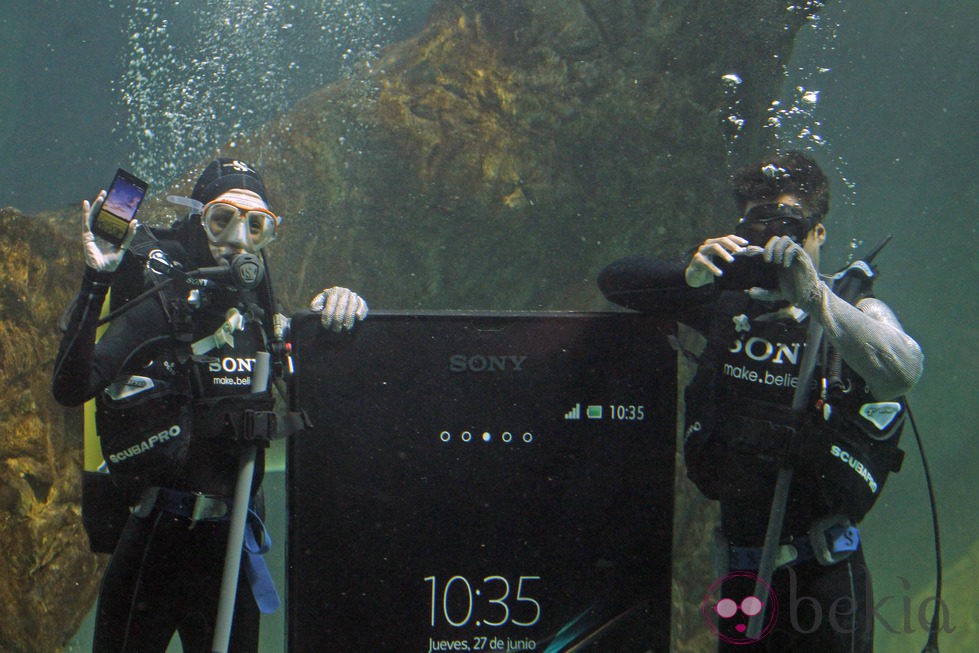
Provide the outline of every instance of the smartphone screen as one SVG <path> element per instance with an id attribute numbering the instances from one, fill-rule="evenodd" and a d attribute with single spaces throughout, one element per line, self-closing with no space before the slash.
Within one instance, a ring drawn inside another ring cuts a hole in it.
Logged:
<path id="1" fill-rule="evenodd" d="M 138 208 L 145 195 L 148 185 L 145 181 L 122 169 L 118 169 L 110 187 L 105 200 L 91 227 L 94 234 L 117 246 L 121 245 L 126 235 L 129 224 L 135 216 Z"/>

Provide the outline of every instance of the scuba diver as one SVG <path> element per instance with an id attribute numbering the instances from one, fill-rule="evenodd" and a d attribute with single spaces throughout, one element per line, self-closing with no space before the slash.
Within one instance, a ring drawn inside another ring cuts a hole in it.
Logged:
<path id="1" fill-rule="evenodd" d="M 241 161 L 223 158 L 211 162 L 200 175 L 190 198 L 169 198 L 190 207 L 189 215 L 166 229 L 150 229 L 133 221 L 121 248 L 94 238 L 90 227 L 107 195 L 103 190 L 93 203 L 83 202 L 83 241 L 86 265 L 79 294 L 69 309 L 53 378 L 53 395 L 62 405 L 75 406 L 95 397 L 98 435 L 109 474 L 98 476 L 134 487 L 126 523 L 100 550 L 112 553 L 102 581 L 97 607 L 93 651 L 165 651 L 175 631 L 186 651 L 211 651 L 241 450 L 257 446 L 253 481 L 247 490 L 251 501 L 242 563 L 229 642 L 231 651 L 258 651 L 260 612 L 272 611 L 279 602 L 261 557 L 263 452 L 269 441 L 309 426 L 290 396 L 289 321 L 276 304 L 264 250 L 275 238 L 281 219 L 268 206 L 265 185 L 255 168 Z M 325 328 L 335 331 L 349 330 L 367 315 L 367 305 L 355 292 L 335 286 L 318 294 L 311 303 Z M 113 311 L 104 334 L 97 340 L 100 313 L 110 288 Z M 260 384 L 258 359 L 269 361 L 268 388 Z"/>
<path id="2" fill-rule="evenodd" d="M 688 476 L 705 496 L 720 503 L 720 523 L 715 544 L 715 562 L 721 587 L 717 600 L 707 606 L 721 651 L 871 651 L 873 646 L 872 589 L 856 526 L 878 497 L 888 474 L 899 469 L 904 454 L 897 446 L 906 411 L 903 397 L 923 374 L 923 355 L 917 343 L 905 333 L 891 309 L 871 294 L 872 269 L 861 261 L 832 278 L 819 275 L 820 254 L 827 232 L 822 220 L 829 208 L 829 184 L 815 161 L 799 151 L 769 157 L 734 174 L 733 189 L 741 218 L 733 233 L 705 240 L 685 264 L 675 265 L 644 257 L 629 257 L 609 265 L 599 276 L 599 287 L 609 300 L 632 309 L 651 312 L 676 311 L 680 320 L 706 336 L 703 353 L 683 352 L 697 361 L 697 372 L 685 391 L 684 457 Z M 746 623 L 753 614 L 759 622 L 753 633 Z M 767 562 L 770 578 L 759 583 Z"/>

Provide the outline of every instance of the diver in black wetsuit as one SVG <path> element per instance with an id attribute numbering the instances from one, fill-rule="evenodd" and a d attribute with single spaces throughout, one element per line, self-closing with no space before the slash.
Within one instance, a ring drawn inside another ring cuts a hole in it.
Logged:
<path id="1" fill-rule="evenodd" d="M 635 256 L 612 264 L 601 273 L 598 284 L 609 300 L 637 310 L 678 311 L 681 320 L 707 336 L 695 377 L 686 390 L 684 454 L 688 475 L 705 495 L 720 502 L 721 522 L 716 545 L 723 588 L 710 606 L 721 651 L 776 651 L 851 652 L 872 650 L 872 589 L 855 526 L 878 497 L 886 475 L 900 467 L 902 453 L 897 445 L 905 411 L 901 397 L 915 385 L 924 367 L 920 346 L 905 333 L 889 307 L 865 291 L 849 303 L 840 298 L 818 273 L 820 248 L 827 234 L 822 219 L 828 209 L 828 182 L 813 160 L 793 151 L 742 169 L 734 178 L 735 194 L 742 216 L 735 233 L 705 240 L 684 267 Z M 776 618 L 767 597 L 752 599 L 778 468 L 787 457 L 794 469 L 771 588 L 780 607 Z M 807 405 L 800 415 L 791 410 L 810 320 L 819 320 L 828 346 L 819 361 Z M 763 628 L 757 641 L 746 635 L 747 618 L 764 604 Z"/>
<path id="2" fill-rule="evenodd" d="M 165 651 L 174 632 L 178 632 L 185 651 L 211 651 L 231 508 L 242 447 L 279 437 L 290 419 L 276 416 L 272 391 L 251 392 L 257 356 L 269 351 L 273 358 L 273 381 L 281 395 L 287 395 L 289 321 L 275 306 L 262 250 L 274 238 L 281 219 L 268 209 L 263 181 L 251 165 L 232 159 L 219 159 L 205 168 L 190 198 L 179 198 L 192 212 L 168 231 L 133 227 L 120 250 L 95 239 L 89 227 L 105 198 L 104 190 L 92 204 L 83 203 L 83 239 L 86 263 L 81 290 L 72 307 L 54 371 L 53 392 L 58 402 L 74 407 L 95 396 L 97 425 L 110 477 L 124 478 L 140 487 L 136 504 L 119 538 L 102 582 L 96 616 L 93 651 Z M 229 646 L 231 651 L 257 651 L 260 612 L 273 610 L 278 601 L 257 551 L 261 523 L 250 518 Z M 326 328 L 347 331 L 367 315 L 367 304 L 351 290 L 335 287 L 316 295 L 311 305 Z M 96 342 L 96 325 L 110 286 L 114 306 L 147 288 L 158 289 L 111 320 L 105 334 Z M 200 268 L 218 269 L 221 278 L 243 260 L 250 271 L 232 281 L 188 281 L 182 274 Z M 264 457 L 260 446 L 251 493 L 256 514 L 261 512 L 260 495 Z"/>

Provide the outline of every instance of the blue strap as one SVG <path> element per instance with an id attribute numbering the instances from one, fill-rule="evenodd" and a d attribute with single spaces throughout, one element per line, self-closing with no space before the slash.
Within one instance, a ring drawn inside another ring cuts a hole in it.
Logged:
<path id="1" fill-rule="evenodd" d="M 142 516 L 154 507 L 167 512 L 195 521 L 229 521 L 232 507 L 231 499 L 222 496 L 201 494 L 161 487 L 152 486 L 146 489 L 140 502 L 134 510 L 136 514 Z M 145 508 L 139 508 L 145 503 Z"/>
<path id="2" fill-rule="evenodd" d="M 728 570 L 743 570 L 756 571 L 760 568 L 761 552 L 761 547 L 744 547 L 733 545 L 729 545 L 728 560 Z"/>
<path id="3" fill-rule="evenodd" d="M 851 525 L 846 527 L 838 527 L 830 529 L 826 533 L 831 551 L 835 553 L 848 552 L 855 552 L 859 547 L 860 541 L 858 528 Z"/>
<path id="4" fill-rule="evenodd" d="M 249 510 L 249 515 L 261 526 L 262 538 L 262 544 L 257 541 L 253 528 L 246 526 L 243 547 L 243 554 L 244 570 L 254 597 L 261 613 L 270 614 L 276 611 L 281 604 L 275 585 L 263 556 L 271 549 L 272 542 L 266 527 L 260 518 L 253 510 Z"/>
<path id="5" fill-rule="evenodd" d="M 275 585 L 263 556 L 271 549 L 272 542 L 265 524 L 254 510 L 249 509 L 249 515 L 256 524 L 261 527 L 262 543 L 257 542 L 253 527 L 246 526 L 244 535 L 242 560 L 246 577 L 261 613 L 270 614 L 276 611 L 281 604 Z M 193 518 L 195 504 L 202 495 L 160 487 L 157 491 L 152 506 L 188 518 Z M 227 511 L 219 517 L 211 517 L 205 518 L 226 522 L 230 517 L 230 500 L 226 498 L 206 496 L 209 501 L 222 502 L 227 506 Z"/>
<path id="6" fill-rule="evenodd" d="M 860 544 L 859 529 L 851 525 L 847 526 L 839 525 L 825 531 L 828 553 L 836 561 L 844 559 L 857 550 Z M 729 569 L 757 571 L 760 564 L 762 548 L 758 547 L 745 547 L 733 545 L 729 545 Z M 820 559 L 822 564 L 831 564 L 831 560 L 823 560 L 823 552 L 814 550 L 813 543 L 807 535 L 793 537 L 791 545 L 794 549 L 794 555 L 787 555 L 783 565 L 804 562 L 815 558 Z M 785 547 L 790 545 L 781 545 L 780 550 Z"/>

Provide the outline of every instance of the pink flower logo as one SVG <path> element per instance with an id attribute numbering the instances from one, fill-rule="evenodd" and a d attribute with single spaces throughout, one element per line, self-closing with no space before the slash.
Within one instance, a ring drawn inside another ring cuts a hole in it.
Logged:
<path id="1" fill-rule="evenodd" d="M 747 571 L 737 571 L 728 574 L 715 581 L 708 590 L 701 607 L 701 611 L 707 624 L 721 640 L 734 645 L 746 645 L 765 638 L 773 628 L 778 616 L 778 603 L 776 595 L 770 585 L 762 581 L 760 585 L 762 589 L 755 595 L 755 587 L 760 579 L 757 574 Z M 749 638 L 747 632 L 750 618 L 763 613 L 767 606 L 767 612 L 764 616 L 764 623 L 757 639 Z"/>

